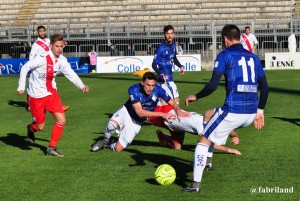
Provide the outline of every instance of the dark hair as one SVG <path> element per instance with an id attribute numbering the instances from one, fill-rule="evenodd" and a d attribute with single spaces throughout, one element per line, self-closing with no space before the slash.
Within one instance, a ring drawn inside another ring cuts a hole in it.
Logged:
<path id="1" fill-rule="evenodd" d="M 61 34 L 53 34 L 50 38 L 50 43 L 53 44 L 58 41 L 63 41 L 63 35 Z"/>
<path id="2" fill-rule="evenodd" d="M 143 75 L 143 79 L 141 80 L 145 81 L 146 79 L 150 80 L 154 80 L 157 81 L 157 75 L 155 73 L 151 72 L 147 72 Z"/>
<path id="3" fill-rule="evenodd" d="M 245 28 L 246 31 L 246 29 L 250 29 L 249 25 L 248 27 L 247 25 Z"/>
<path id="4" fill-rule="evenodd" d="M 37 29 L 38 32 L 40 29 L 45 29 L 46 30 L 45 26 L 38 26 Z"/>
<path id="5" fill-rule="evenodd" d="M 236 40 L 240 40 L 240 30 L 237 26 L 232 24 L 229 24 L 224 26 L 221 33 L 222 33 L 222 40 L 224 40 L 224 36 L 228 38 L 231 41 Z"/>
<path id="6" fill-rule="evenodd" d="M 174 30 L 173 26 L 171 25 L 166 25 L 163 30 L 164 32 L 165 33 L 166 33 L 170 30 Z"/>

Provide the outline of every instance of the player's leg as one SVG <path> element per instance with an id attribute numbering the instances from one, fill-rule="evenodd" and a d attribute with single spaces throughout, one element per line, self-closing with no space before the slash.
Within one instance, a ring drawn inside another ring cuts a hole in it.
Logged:
<path id="1" fill-rule="evenodd" d="M 159 144 L 164 147 L 173 148 L 173 145 L 171 136 L 169 135 L 164 134 L 160 129 L 157 129 L 156 132 L 157 136 L 159 140 Z"/>
<path id="2" fill-rule="evenodd" d="M 128 113 L 127 113 L 128 115 L 125 122 L 125 125 L 120 132 L 118 141 L 112 143 L 108 145 L 109 146 L 107 147 L 116 152 L 120 152 L 124 150 L 129 144 L 131 144 L 136 135 L 138 134 L 141 128 L 141 123 L 134 121 L 136 120 L 131 119 Z"/>
<path id="3" fill-rule="evenodd" d="M 52 127 L 51 135 L 49 143 L 47 150 L 47 155 L 55 156 L 59 157 L 63 157 L 64 155 L 58 152 L 56 146 L 57 148 L 57 144 L 61 137 L 63 133 L 66 122 L 66 119 L 65 114 L 63 109 L 63 105 L 60 98 L 58 94 L 54 94 L 50 96 L 47 96 L 47 101 L 45 107 L 45 109 L 49 111 L 52 115 L 55 121 Z"/>
<path id="4" fill-rule="evenodd" d="M 119 130 L 120 126 L 118 122 L 119 121 L 113 120 L 115 119 L 110 119 L 110 120 L 107 125 L 104 132 L 104 139 L 98 141 L 92 145 L 92 151 L 98 151 L 102 149 L 107 147 L 109 143 L 110 137 L 111 139 L 112 134 L 116 132 L 116 130 Z"/>
<path id="5" fill-rule="evenodd" d="M 170 131 L 171 136 L 173 145 L 173 149 L 177 150 L 181 150 L 182 148 L 182 147 L 184 140 L 185 136 L 185 132 L 181 131 Z"/>
<path id="6" fill-rule="evenodd" d="M 123 106 L 116 112 L 115 112 L 106 126 L 105 130 L 104 131 L 104 138 L 100 140 L 99 139 L 96 143 L 92 144 L 92 148 L 91 150 L 95 152 L 103 149 L 108 147 L 109 141 L 113 133 L 115 133 L 117 130 L 120 131 L 120 128 L 124 126 L 126 121 L 125 118 L 129 116 L 127 109 Z"/>
<path id="7" fill-rule="evenodd" d="M 34 120 L 31 124 L 27 125 L 27 138 L 29 142 L 34 143 L 35 143 L 35 132 L 41 131 L 44 129 L 45 125 L 45 117 L 46 119 L 44 104 L 44 98 L 37 99 L 28 96 L 28 101 L 29 107 L 32 109 L 30 110 L 33 120 Z"/>

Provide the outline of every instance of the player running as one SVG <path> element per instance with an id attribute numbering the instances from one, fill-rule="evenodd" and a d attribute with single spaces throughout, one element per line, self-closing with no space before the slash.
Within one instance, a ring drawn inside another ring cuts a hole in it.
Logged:
<path id="1" fill-rule="evenodd" d="M 51 36 L 50 49 L 45 55 L 40 55 L 35 57 L 24 65 L 21 69 L 18 89 L 17 90 L 19 95 L 24 94 L 27 72 L 32 71 L 28 80 L 29 84 L 27 89 L 28 97 L 28 102 L 31 109 L 31 113 L 33 118 L 33 122 L 27 126 L 27 137 L 30 143 L 35 143 L 35 132 L 41 131 L 45 128 L 46 109 L 50 112 L 55 120 L 52 130 L 50 142 L 45 154 L 60 157 L 65 156 L 57 151 L 56 146 L 64 130 L 66 119 L 61 100 L 56 87 L 55 76 L 61 73 L 63 74 L 84 93 L 87 93 L 89 90 L 88 86 L 84 85 L 79 77 L 72 69 L 66 58 L 61 54 L 63 50 L 64 44 L 63 36 L 60 34 L 55 34 Z"/>

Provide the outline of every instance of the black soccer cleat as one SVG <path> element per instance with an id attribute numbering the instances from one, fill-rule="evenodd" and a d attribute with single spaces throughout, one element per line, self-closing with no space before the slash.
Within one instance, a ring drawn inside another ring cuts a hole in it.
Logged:
<path id="1" fill-rule="evenodd" d="M 196 182 L 194 182 L 189 186 L 185 187 L 183 190 L 186 192 L 199 192 L 200 190 L 200 183 Z"/>
<path id="2" fill-rule="evenodd" d="M 56 148 L 50 147 L 48 147 L 46 151 L 47 156 L 51 156 L 62 157 L 65 155 L 60 153 L 59 153 Z"/>
<path id="3" fill-rule="evenodd" d="M 96 152 L 102 150 L 103 148 L 107 148 L 108 146 L 109 141 L 107 140 L 100 140 L 98 141 L 92 145 L 92 149 L 90 149 L 94 152 Z"/>
<path id="4" fill-rule="evenodd" d="M 31 143 L 35 143 L 35 137 L 34 133 L 31 128 L 30 125 L 30 123 L 27 127 L 27 140 Z"/>

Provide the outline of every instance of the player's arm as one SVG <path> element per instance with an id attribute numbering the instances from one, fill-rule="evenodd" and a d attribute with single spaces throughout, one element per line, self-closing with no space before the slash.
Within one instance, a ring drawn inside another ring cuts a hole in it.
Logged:
<path id="1" fill-rule="evenodd" d="M 138 116 L 143 117 L 162 117 L 162 118 L 167 120 L 171 119 L 175 119 L 176 117 L 176 115 L 168 113 L 156 112 L 154 112 L 146 110 L 143 109 L 141 103 L 139 102 L 135 102 L 137 103 L 132 103 L 132 105 L 134 109 Z"/>
<path id="2" fill-rule="evenodd" d="M 187 107 L 189 102 L 194 102 L 201 98 L 205 97 L 209 95 L 215 91 L 218 87 L 220 80 L 222 76 L 222 73 L 215 71 L 214 71 L 210 81 L 201 91 L 194 95 L 190 95 L 186 98 L 185 103 Z"/>
<path id="3" fill-rule="evenodd" d="M 22 95 L 24 92 L 26 84 L 26 77 L 29 71 L 35 68 L 37 68 L 43 65 L 45 65 L 45 59 L 42 57 L 37 57 L 34 59 L 29 61 L 21 68 L 19 81 L 17 91 L 19 95 Z"/>
<path id="4" fill-rule="evenodd" d="M 184 65 L 181 65 L 181 64 L 178 59 L 176 55 L 175 54 L 174 60 L 174 64 L 179 67 L 180 67 L 180 71 L 181 71 L 180 75 L 184 75 Z"/>
<path id="5" fill-rule="evenodd" d="M 167 103 L 172 106 L 172 107 L 175 111 L 179 120 L 180 118 L 184 117 L 188 117 L 191 116 L 191 113 L 183 111 L 181 107 L 180 109 L 180 106 L 172 99 L 170 99 Z"/>
<path id="6" fill-rule="evenodd" d="M 39 46 L 35 44 L 37 43 L 34 43 L 31 48 L 31 50 L 29 56 L 29 60 L 31 60 L 35 57 L 38 56 L 36 55 L 39 47 L 37 47 Z"/>
<path id="7" fill-rule="evenodd" d="M 265 76 L 262 76 L 258 78 L 258 83 L 260 90 L 260 96 L 257 113 L 254 121 L 254 125 L 256 129 L 261 129 L 264 125 L 264 110 L 268 97 L 269 90 L 267 81 Z"/>
<path id="8" fill-rule="evenodd" d="M 232 154 L 238 155 L 242 155 L 240 151 L 236 149 L 234 149 L 221 145 L 216 145 L 215 143 L 214 148 L 214 149 L 226 152 Z"/>
<path id="9" fill-rule="evenodd" d="M 82 81 L 79 77 L 74 71 L 71 67 L 69 63 L 64 61 L 63 63 L 63 67 L 61 72 L 78 88 L 84 93 L 85 93 L 89 92 L 89 88 L 86 84 L 85 86 Z"/>

